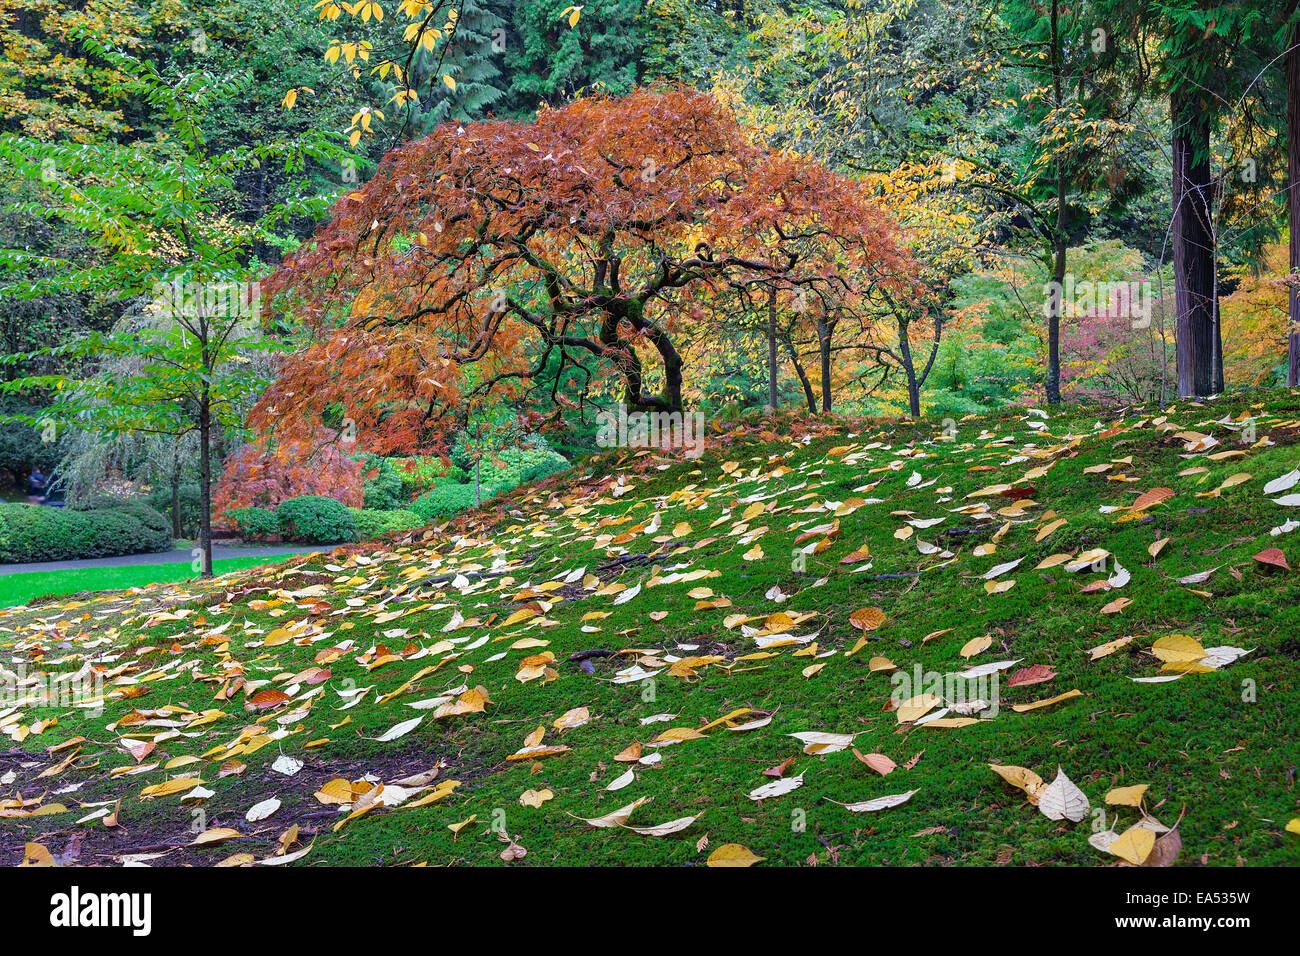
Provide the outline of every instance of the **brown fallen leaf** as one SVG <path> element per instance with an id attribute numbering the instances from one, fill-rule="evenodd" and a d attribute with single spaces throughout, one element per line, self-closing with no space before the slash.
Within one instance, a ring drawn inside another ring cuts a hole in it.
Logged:
<path id="1" fill-rule="evenodd" d="M 791 757 L 778 765 L 774 766 L 762 771 L 762 775 L 780 779 L 784 777 L 785 772 L 793 765 L 795 758 Z"/>
<path id="2" fill-rule="evenodd" d="M 882 775 L 886 775 L 896 769 L 896 763 L 889 757 L 879 753 L 863 754 L 853 747 L 853 752 L 856 758 Z"/>
<path id="3" fill-rule="evenodd" d="M 926 828 L 910 835 L 911 839 L 929 835 L 934 835 L 947 832 L 948 828 L 940 825 Z"/>
<path id="4" fill-rule="evenodd" d="M 1174 490 L 1166 487 L 1159 487 L 1140 495 L 1130 507 L 1131 512 L 1144 511 L 1174 496 Z"/>
<path id="5" fill-rule="evenodd" d="M 1177 829 L 1172 829 L 1158 838 L 1142 865 L 1146 867 L 1169 867 L 1174 865 L 1183 847 L 1182 841 Z"/>
<path id="6" fill-rule="evenodd" d="M 1287 571 L 1291 570 L 1284 554 L 1279 548 L 1267 548 L 1254 555 L 1254 560 L 1262 564 Z"/>
<path id="7" fill-rule="evenodd" d="M 864 631 L 875 631 L 885 620 L 885 614 L 881 609 L 874 607 L 864 607 L 853 612 L 850 616 L 850 623 Z"/>
<path id="8" fill-rule="evenodd" d="M 1008 679 L 1006 686 L 1011 687 L 1033 685 L 1051 680 L 1057 675 L 1052 667 L 1047 665 L 1038 664 L 1016 670 Z"/>

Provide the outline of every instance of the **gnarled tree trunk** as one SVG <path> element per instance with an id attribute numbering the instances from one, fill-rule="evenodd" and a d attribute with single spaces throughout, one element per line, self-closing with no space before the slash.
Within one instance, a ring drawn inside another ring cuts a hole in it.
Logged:
<path id="1" fill-rule="evenodd" d="M 817 403 L 815 394 L 810 381 L 802 364 L 799 360 L 797 351 L 791 339 L 788 335 L 783 339 L 797 376 L 803 389 L 807 406 L 810 413 L 817 413 Z"/>

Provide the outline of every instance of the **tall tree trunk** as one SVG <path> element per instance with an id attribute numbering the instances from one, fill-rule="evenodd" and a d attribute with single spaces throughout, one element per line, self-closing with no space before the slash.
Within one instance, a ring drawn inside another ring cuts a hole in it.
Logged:
<path id="1" fill-rule="evenodd" d="M 1048 358 L 1045 387 L 1047 403 L 1055 405 L 1060 403 L 1060 359 L 1059 348 L 1060 320 L 1064 302 L 1063 292 L 1066 267 L 1067 242 L 1066 229 L 1066 211 L 1067 189 L 1064 158 L 1057 158 L 1056 188 L 1057 214 L 1053 239 L 1053 280 L 1056 293 L 1049 299 L 1048 322 Z M 1063 70 L 1059 24 L 1059 0 L 1053 0 L 1051 11 L 1052 68 L 1055 103 L 1058 108 L 1062 106 L 1063 92 Z M 917 416 L 920 411 L 914 410 L 912 415 Z"/>
<path id="2" fill-rule="evenodd" d="M 1067 264 L 1067 241 L 1064 235 L 1062 217 L 1058 216 L 1058 231 L 1053 250 L 1053 292 L 1049 299 L 1048 320 L 1048 360 L 1045 385 L 1046 399 L 1049 404 L 1059 404 L 1061 400 L 1060 385 L 1060 320 L 1064 306 L 1064 287 Z M 1064 186 L 1062 177 L 1062 200 Z"/>
<path id="3" fill-rule="evenodd" d="M 768 405 L 774 413 L 778 406 L 778 377 L 776 323 L 776 289 L 773 285 L 769 294 L 767 331 L 768 343 Z"/>
<path id="4" fill-rule="evenodd" d="M 903 358 L 902 365 L 907 377 L 910 414 L 914 421 L 920 419 L 920 402 L 919 391 L 920 387 L 910 344 L 908 325 L 901 317 L 898 322 L 899 336 L 899 349 Z"/>
<path id="5" fill-rule="evenodd" d="M 209 577 L 213 575 L 213 548 L 211 532 L 211 472 L 210 449 L 211 427 L 211 405 L 209 388 L 205 384 L 202 390 L 199 411 L 200 459 L 200 547 L 202 551 L 202 576 Z"/>
<path id="6" fill-rule="evenodd" d="M 809 412 L 815 414 L 817 410 L 816 397 L 810 381 L 803 366 L 800 362 L 794 345 L 790 337 L 786 336 L 784 341 L 797 376 L 802 386 Z"/>
<path id="7" fill-rule="evenodd" d="M 212 416 L 210 384 L 214 377 L 214 371 L 209 342 L 209 327 L 205 316 L 201 315 L 198 320 L 200 337 L 203 378 L 199 406 L 200 470 L 200 545 L 202 552 L 202 577 L 213 576 L 213 548 L 211 530 L 211 436 Z"/>
<path id="8" fill-rule="evenodd" d="M 831 344 L 833 328 L 832 323 L 824 318 L 818 318 L 818 332 L 822 399 L 822 413 L 829 414 L 832 408 L 831 375 Z"/>
<path id="9" fill-rule="evenodd" d="M 1172 196 L 1174 205 L 1173 233 L 1178 385 L 1178 397 L 1205 397 L 1219 390 L 1214 371 L 1218 352 L 1215 291 L 1215 254 L 1211 218 L 1213 186 L 1210 159 L 1210 114 L 1183 90 L 1171 93 L 1171 116 L 1174 123 Z"/>
<path id="10" fill-rule="evenodd" d="M 182 537 L 182 532 L 180 516 L 180 485 L 181 471 L 178 453 L 174 457 L 174 465 L 170 481 L 171 499 L 171 518 L 173 539 L 178 539 Z"/>
<path id="11" fill-rule="evenodd" d="M 1293 274 L 1300 270 L 1300 23 L 1293 27 L 1289 40 L 1289 46 L 1285 61 L 1285 69 L 1287 92 L 1288 168 L 1288 204 L 1290 231 L 1289 247 L 1290 255 L 1289 265 Z M 1288 348 L 1289 358 L 1287 384 L 1294 387 L 1300 384 L 1300 289 L 1292 287 L 1289 296 L 1289 323 Z"/>

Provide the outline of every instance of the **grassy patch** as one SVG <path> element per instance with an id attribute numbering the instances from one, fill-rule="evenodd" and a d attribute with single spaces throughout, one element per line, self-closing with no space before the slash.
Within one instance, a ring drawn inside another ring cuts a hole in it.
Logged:
<path id="1" fill-rule="evenodd" d="M 0 576 L 0 607 L 14 607 L 35 599 L 101 591 L 144 587 L 151 584 L 184 582 L 197 578 L 187 561 L 156 564 L 20 573 Z M 214 573 L 223 574 L 230 571 L 252 568 L 279 562 L 286 556 L 221 559 L 214 562 Z"/>

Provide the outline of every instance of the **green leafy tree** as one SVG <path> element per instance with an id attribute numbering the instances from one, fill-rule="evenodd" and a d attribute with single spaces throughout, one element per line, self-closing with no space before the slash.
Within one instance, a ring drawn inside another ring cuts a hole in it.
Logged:
<path id="1" fill-rule="evenodd" d="M 274 236 L 274 227 L 291 215 L 319 212 L 306 202 L 281 203 L 250 224 L 231 214 L 236 174 L 269 161 L 300 168 L 307 152 L 322 161 L 338 151 L 329 139 L 315 136 L 310 142 L 245 144 L 225 151 L 210 150 L 201 121 L 213 100 L 238 98 L 247 80 L 193 73 L 168 83 L 152 64 L 87 40 L 86 47 L 119 69 L 130 94 L 151 103 L 165 132 L 133 143 L 54 144 L 12 135 L 0 139 L 0 156 L 28 180 L 44 188 L 43 202 L 29 204 L 26 211 L 73 227 L 104 253 L 88 265 L 61 263 L 42 253 L 12 248 L 0 252 L 0 267 L 19 270 L 47 266 L 49 287 L 114 297 L 133 306 L 111 331 L 93 333 L 39 351 L 69 369 L 4 382 L 4 392 L 42 392 L 53 400 L 40 416 L 17 416 L 29 425 L 92 428 L 103 434 L 142 433 L 177 436 L 198 433 L 201 498 L 201 572 L 211 574 L 211 454 L 215 430 L 240 428 L 244 409 L 261 384 L 246 369 L 246 355 L 275 347 L 258 325 L 260 300 L 247 263 L 251 246 Z M 95 376 L 94 365 L 109 359 L 125 371 L 116 376 Z"/>
<path id="2" fill-rule="evenodd" d="M 1099 178 L 1118 146 L 1132 131 L 1131 117 L 1140 100 L 1135 91 L 1124 91 L 1114 66 L 1117 46 L 1091 4 L 1048 0 L 1003 0 L 1002 17 L 1008 28 L 1008 51 L 1002 54 L 1004 62 L 1025 80 L 1016 117 L 1021 129 L 1015 175 L 987 184 L 999 189 L 1023 211 L 1036 235 L 1054 292 L 1047 297 L 1047 359 L 1045 385 L 1047 402 L 1055 404 L 1061 401 L 1060 330 L 1070 237 L 1081 234 L 1085 212 L 1079 201 L 1080 186 Z"/>
<path id="3" fill-rule="evenodd" d="M 233 150 L 247 144 L 271 142 L 290 149 L 297 141 L 307 145 L 324 129 L 341 129 L 351 114 L 347 96 L 330 81 L 337 71 L 320 57 L 334 31 L 330 24 L 302 18 L 303 0 L 202 0 L 188 8 L 189 21 L 182 44 L 151 44 L 150 51 L 163 74 L 197 72 L 241 77 L 239 96 L 206 98 L 200 118 L 209 151 Z M 336 195 L 355 187 L 372 166 L 369 156 L 360 148 L 353 154 L 331 154 L 328 162 L 314 161 L 309 148 L 294 163 L 256 162 L 233 171 L 231 216 L 253 224 L 277 206 L 326 194 Z M 254 240 L 249 251 L 256 257 L 274 263 L 316 227 L 315 215 L 291 212 L 280 229 Z M 282 108 L 286 75 L 313 92 L 301 94 L 293 111 Z M 154 117 L 146 113 L 142 124 L 147 131 L 154 129 Z"/>
<path id="4" fill-rule="evenodd" d="M 521 434 L 517 418 L 506 408 L 499 406 L 486 408 L 480 412 L 471 414 L 454 442 L 451 454 L 452 462 L 468 471 L 473 470 L 476 508 L 482 505 L 481 483 L 481 467 L 484 459 L 494 457 L 504 449 L 515 445 L 519 440 Z"/>

